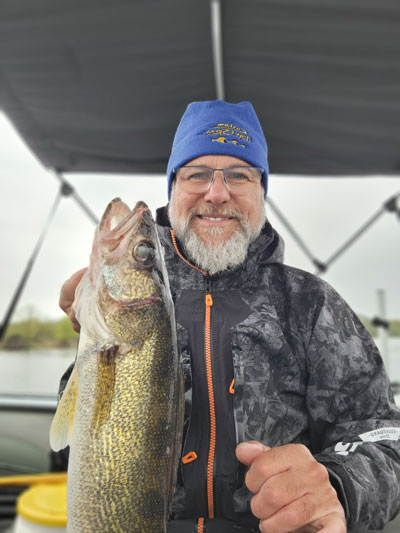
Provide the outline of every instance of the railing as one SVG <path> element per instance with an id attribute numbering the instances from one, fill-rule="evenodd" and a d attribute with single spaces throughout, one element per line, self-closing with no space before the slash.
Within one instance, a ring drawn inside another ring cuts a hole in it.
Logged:
<path id="1" fill-rule="evenodd" d="M 57 395 L 25 394 L 0 393 L 0 409 L 24 411 L 49 412 L 55 411 L 57 406 Z"/>

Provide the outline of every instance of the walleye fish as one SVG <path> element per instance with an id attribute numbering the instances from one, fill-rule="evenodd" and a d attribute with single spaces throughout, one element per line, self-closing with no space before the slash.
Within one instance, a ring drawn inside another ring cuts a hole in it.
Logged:
<path id="1" fill-rule="evenodd" d="M 145 203 L 139 201 L 133 210 L 117 198 L 109 204 L 96 231 L 89 266 L 76 290 L 74 308 L 81 327 L 76 363 L 56 412 L 50 432 L 50 444 L 55 452 L 70 444 L 67 490 L 67 532 L 72 533 L 164 533 L 166 529 L 181 448 L 183 417 L 183 378 L 177 351 L 173 303 L 170 293 L 167 273 L 162 258 L 162 252 L 152 215 Z"/>

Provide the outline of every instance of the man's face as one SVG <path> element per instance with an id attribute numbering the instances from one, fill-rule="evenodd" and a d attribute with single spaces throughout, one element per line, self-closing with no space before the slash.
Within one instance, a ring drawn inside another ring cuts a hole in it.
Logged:
<path id="1" fill-rule="evenodd" d="M 181 242 L 192 257 L 198 264 L 209 271 L 218 271 L 243 261 L 246 255 L 248 244 L 257 237 L 265 221 L 264 198 L 264 190 L 260 180 L 247 184 L 245 190 L 237 194 L 230 192 L 224 182 L 222 172 L 217 171 L 214 176 L 214 180 L 208 191 L 201 193 L 187 192 L 177 176 L 173 188 L 169 208 L 169 214 L 172 226 Z M 205 155 L 192 160 L 185 165 L 223 169 L 235 166 L 249 166 L 247 162 L 238 158 L 222 155 Z M 197 248 L 202 245 L 209 255 L 235 255 L 237 250 L 239 254 L 237 259 L 231 258 L 219 265 L 200 265 L 203 260 L 197 258 Z"/>

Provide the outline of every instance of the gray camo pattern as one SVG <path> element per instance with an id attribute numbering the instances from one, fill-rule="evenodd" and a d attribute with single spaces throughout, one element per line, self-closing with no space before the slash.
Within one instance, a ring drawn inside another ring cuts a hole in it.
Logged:
<path id="1" fill-rule="evenodd" d="M 301 443 L 308 447 L 318 461 L 326 466 L 346 511 L 349 529 L 356 531 L 379 530 L 396 515 L 400 507 L 400 441 L 390 440 L 363 443 L 344 456 L 335 452 L 336 444 L 359 442 L 359 435 L 377 428 L 392 427 L 400 428 L 400 410 L 395 405 L 381 357 L 372 339 L 352 310 L 330 285 L 311 274 L 283 264 L 283 242 L 268 222 L 258 239 L 250 245 L 248 257 L 243 267 L 213 277 L 213 291 L 240 290 L 241 298 L 251 307 L 252 313 L 232 330 L 232 352 L 235 380 L 234 412 L 237 441 L 258 440 L 269 446 L 277 446 L 292 443 Z M 203 275 L 182 261 L 174 249 L 168 227 L 159 225 L 174 300 L 178 299 L 183 290 L 206 290 Z M 191 397 L 190 349 L 186 331 L 179 325 L 178 336 L 184 367 L 186 396 L 185 423 L 189 424 Z M 250 494 L 240 476 L 234 499 L 236 512 L 250 511 Z M 175 496 L 174 511 L 184 505 L 184 488 L 179 486 Z"/>

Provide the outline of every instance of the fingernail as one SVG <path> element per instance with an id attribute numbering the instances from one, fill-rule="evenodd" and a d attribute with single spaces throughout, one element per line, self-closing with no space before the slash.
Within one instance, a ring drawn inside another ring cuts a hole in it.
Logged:
<path id="1" fill-rule="evenodd" d="M 247 441 L 239 443 L 237 447 L 245 448 L 249 449 L 250 448 L 256 448 L 264 450 L 269 450 L 270 448 L 257 441 Z"/>

